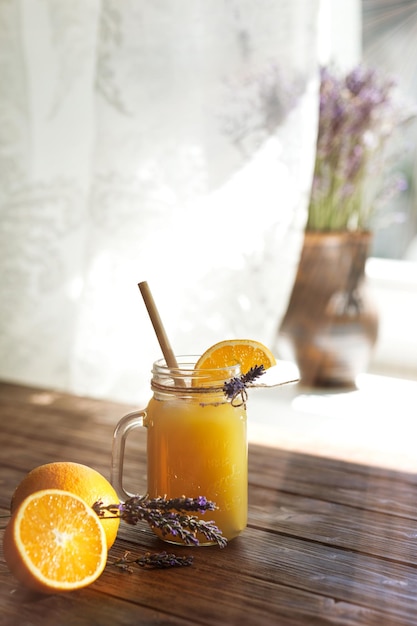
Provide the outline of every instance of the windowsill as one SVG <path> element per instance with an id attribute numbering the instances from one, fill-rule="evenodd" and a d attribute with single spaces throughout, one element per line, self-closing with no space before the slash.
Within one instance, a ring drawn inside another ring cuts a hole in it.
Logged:
<path id="1" fill-rule="evenodd" d="M 251 390 L 248 404 L 249 426 L 249 439 L 254 442 L 296 451 L 411 472 L 417 472 L 417 458 L 415 440 L 417 424 L 416 410 L 417 390 L 417 263 L 371 258 L 367 262 L 366 272 L 369 285 L 378 308 L 380 321 L 379 334 L 369 372 L 359 375 L 356 389 L 346 390 L 304 388 L 299 383 L 259 390 Z M 282 363 L 284 372 L 282 380 L 297 378 L 298 372 L 294 365 Z"/>
<path id="2" fill-rule="evenodd" d="M 417 263 L 413 261 L 396 260 L 392 259 L 385 259 L 372 257 L 367 260 L 366 271 L 367 277 L 376 285 L 383 286 L 391 289 L 402 290 L 413 290 L 417 292 Z"/>
<path id="3" fill-rule="evenodd" d="M 417 263 L 410 261 L 404 261 L 374 258 L 370 258 L 367 263 L 366 272 L 368 282 L 378 309 L 380 322 L 378 339 L 369 372 L 417 380 Z"/>
<path id="4" fill-rule="evenodd" d="M 249 441 L 296 451 L 411 472 L 417 472 L 417 459 L 415 441 L 416 415 L 417 381 L 403 380 L 385 376 L 363 374 L 358 377 L 357 388 L 352 390 L 318 389 L 305 388 L 298 384 L 292 384 L 280 387 L 251 390 L 248 405 L 249 425 Z"/>

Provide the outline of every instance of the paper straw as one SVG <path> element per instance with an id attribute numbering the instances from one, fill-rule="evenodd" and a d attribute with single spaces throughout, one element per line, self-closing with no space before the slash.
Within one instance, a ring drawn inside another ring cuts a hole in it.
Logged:
<path id="1" fill-rule="evenodd" d="M 178 368 L 178 364 L 174 353 L 171 346 L 154 300 L 148 284 L 146 281 L 137 283 L 141 293 L 150 318 L 163 354 L 167 365 L 170 368 Z"/>

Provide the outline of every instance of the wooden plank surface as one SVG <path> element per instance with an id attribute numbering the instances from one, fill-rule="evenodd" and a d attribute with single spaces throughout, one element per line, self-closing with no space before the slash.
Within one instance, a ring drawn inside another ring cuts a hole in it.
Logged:
<path id="1" fill-rule="evenodd" d="M 129 550 L 134 554 L 171 548 L 178 554 L 194 554 L 193 567 L 175 570 L 121 572 L 109 563 L 100 579 L 87 589 L 67 595 L 38 596 L 23 589 L 9 573 L 0 550 L 0 625 L 50 626 L 161 624 L 188 625 L 192 624 L 315 625 L 321 624 L 397 626 L 416 624 L 417 610 L 417 516 L 416 511 L 417 479 L 415 475 L 251 444 L 249 459 L 249 524 L 242 536 L 231 542 L 226 549 L 170 547 L 156 539 L 147 526 L 131 527 L 122 523 L 118 538 L 109 555 L 110 562 Z M 5 384 L 0 386 L 0 511 L 6 513 L 14 489 L 25 473 L 36 465 L 54 460 L 71 460 L 90 464 L 108 477 L 112 431 L 119 418 L 132 407 L 40 390 Z M 146 490 L 145 431 L 135 433 L 128 447 L 126 466 L 128 480 L 140 493 Z"/>

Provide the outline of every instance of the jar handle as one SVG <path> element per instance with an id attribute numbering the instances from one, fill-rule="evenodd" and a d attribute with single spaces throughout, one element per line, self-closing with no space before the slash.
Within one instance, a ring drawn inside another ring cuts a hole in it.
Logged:
<path id="1" fill-rule="evenodd" d="M 123 479 L 124 457 L 126 440 L 130 432 L 136 428 L 144 426 L 144 422 L 146 415 L 146 409 L 129 413 L 120 419 L 114 431 L 113 438 L 111 464 L 111 470 L 110 481 L 116 491 L 119 498 L 123 501 L 135 495 L 126 491 L 123 485 Z"/>

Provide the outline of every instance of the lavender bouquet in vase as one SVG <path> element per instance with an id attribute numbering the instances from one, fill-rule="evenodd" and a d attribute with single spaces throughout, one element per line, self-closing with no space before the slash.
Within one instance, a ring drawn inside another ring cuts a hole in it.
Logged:
<path id="1" fill-rule="evenodd" d="M 395 82 L 382 76 L 375 70 L 360 66 L 341 77 L 326 67 L 321 70 L 320 106 L 315 165 L 303 247 L 296 277 L 287 310 L 279 328 L 277 349 L 280 356 L 297 362 L 302 383 L 311 386 L 354 386 L 357 375 L 367 369 L 377 339 L 378 315 L 365 280 L 365 265 L 372 241 L 372 222 L 380 205 L 406 186 L 405 177 L 397 173 L 386 176 L 387 148 L 396 131 L 414 116 L 414 111 L 399 101 Z M 384 184 L 379 184 L 384 174 Z"/>

